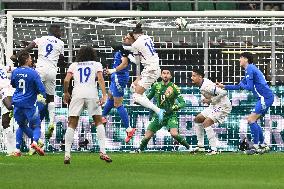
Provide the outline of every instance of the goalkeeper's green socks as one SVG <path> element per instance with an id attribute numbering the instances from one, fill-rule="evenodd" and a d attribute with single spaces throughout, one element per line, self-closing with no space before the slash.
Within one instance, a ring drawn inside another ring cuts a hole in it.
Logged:
<path id="1" fill-rule="evenodd" d="M 146 148 L 148 143 L 151 138 L 143 138 L 140 145 L 139 149 L 142 151 Z"/>
<path id="2" fill-rule="evenodd" d="M 172 137 L 180 143 L 180 144 L 184 146 L 188 149 L 190 148 L 189 144 L 187 142 L 184 138 L 179 135 L 175 136 L 177 137 Z"/>

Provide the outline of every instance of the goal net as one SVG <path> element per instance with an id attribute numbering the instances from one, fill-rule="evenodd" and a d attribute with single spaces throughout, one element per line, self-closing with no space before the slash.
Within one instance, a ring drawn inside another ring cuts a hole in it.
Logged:
<path id="1" fill-rule="evenodd" d="M 155 44 L 155 48 L 159 55 L 161 68 L 165 68 L 171 70 L 173 77 L 172 81 L 181 87 L 181 92 L 185 99 L 187 106 L 179 112 L 179 133 L 186 138 L 191 145 L 196 145 L 196 139 L 193 120 L 195 115 L 205 108 L 200 103 L 200 95 L 198 89 L 191 85 L 191 71 L 193 66 L 204 67 L 207 77 L 213 81 L 234 84 L 238 83 L 245 73 L 239 65 L 240 52 L 248 51 L 254 53 L 254 64 L 261 69 L 275 92 L 275 102 L 269 113 L 265 118 L 263 122 L 266 143 L 270 144 L 276 149 L 282 149 L 284 124 L 283 119 L 283 95 L 284 89 L 283 40 L 284 12 L 248 12 L 240 11 L 169 12 L 101 11 L 41 11 L 30 12 L 12 11 L 7 13 L 0 22 L 0 59 L 2 64 L 9 64 L 9 57 L 24 47 L 35 38 L 48 34 L 47 30 L 50 24 L 60 24 L 64 34 L 62 39 L 65 43 L 65 62 L 69 64 L 75 60 L 76 54 L 80 47 L 86 45 L 91 45 L 98 51 L 98 60 L 106 67 L 111 65 L 113 60 L 113 52 L 112 45 L 120 42 L 122 37 L 132 30 L 136 23 L 141 22 L 145 34 L 151 36 Z M 225 150 L 237 150 L 239 141 L 250 133 L 246 122 L 246 117 L 251 111 L 254 104 L 252 94 L 245 91 L 238 91 L 229 93 L 233 106 L 233 110 L 224 124 L 216 124 L 214 129 L 218 135 L 221 147 Z M 125 144 L 124 139 L 126 134 L 116 110 L 111 111 L 106 128 L 106 132 L 108 140 L 107 147 L 111 150 L 128 150 L 138 147 L 150 121 L 149 110 L 133 104 L 131 97 L 131 92 L 127 89 L 124 102 L 128 110 L 131 126 L 136 127 L 137 131 L 133 139 L 129 144 Z M 68 65 L 59 65 L 56 85 L 56 129 L 50 141 L 50 150 L 61 150 L 67 123 L 67 108 L 62 104 L 63 82 Z M 81 116 L 79 125 L 76 131 L 73 148 L 79 150 L 97 150 L 96 132 L 90 126 L 91 120 L 85 111 Z M 164 150 L 168 151 L 183 150 L 171 137 L 164 126 L 149 143 L 147 150 Z M 176 26 L 175 20 L 180 17 L 185 18 L 188 24 L 184 29 L 179 30 Z M 135 65 L 131 65 L 130 75 L 133 82 L 139 69 Z M 38 51 L 34 48 L 33 55 L 36 61 Z M 43 123 L 43 131 L 47 125 Z"/>

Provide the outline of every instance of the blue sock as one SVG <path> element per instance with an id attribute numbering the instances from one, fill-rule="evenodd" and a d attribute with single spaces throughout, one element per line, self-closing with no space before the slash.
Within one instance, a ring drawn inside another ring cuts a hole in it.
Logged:
<path id="1" fill-rule="evenodd" d="M 128 128 L 129 126 L 129 119 L 128 114 L 124 106 L 122 105 L 118 107 L 117 106 L 117 110 L 120 117 L 125 128 Z"/>
<path id="2" fill-rule="evenodd" d="M 39 139 L 41 134 L 41 128 L 39 127 L 35 127 L 33 130 L 33 141 L 38 142 Z"/>
<path id="3" fill-rule="evenodd" d="M 33 135 L 33 131 L 30 127 L 24 126 L 26 127 L 22 127 L 22 131 L 30 138 L 32 139 Z"/>
<path id="4" fill-rule="evenodd" d="M 103 117 L 105 117 L 110 111 L 114 106 L 114 100 L 109 98 L 108 99 L 104 107 L 102 114 Z"/>
<path id="5" fill-rule="evenodd" d="M 249 126 L 250 124 L 251 136 L 252 134 L 254 144 L 258 144 L 259 142 L 259 128 L 258 130 L 259 126 L 258 124 L 254 122 L 255 123 L 250 123 Z"/>
<path id="6" fill-rule="evenodd" d="M 21 127 L 20 127 L 19 126 L 16 132 L 16 149 L 20 149 L 21 143 L 22 145 L 23 131 Z"/>
<path id="7" fill-rule="evenodd" d="M 264 137 L 263 132 L 261 126 L 258 125 L 259 137 L 259 144 L 263 144 L 264 142 Z"/>

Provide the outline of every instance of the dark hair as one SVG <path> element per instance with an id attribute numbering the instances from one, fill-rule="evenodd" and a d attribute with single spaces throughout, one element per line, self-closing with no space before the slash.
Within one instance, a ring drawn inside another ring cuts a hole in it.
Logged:
<path id="1" fill-rule="evenodd" d="M 195 66 L 192 68 L 192 72 L 194 72 L 203 77 L 205 76 L 204 71 L 204 69 L 200 67 Z"/>
<path id="2" fill-rule="evenodd" d="M 95 61 L 97 56 L 97 52 L 96 54 L 95 48 L 94 50 L 93 47 L 89 46 L 85 46 L 81 47 L 77 54 L 76 58 L 76 62 L 92 61 Z"/>
<path id="3" fill-rule="evenodd" d="M 19 66 L 21 66 L 25 65 L 26 62 L 30 55 L 28 51 L 24 50 L 22 51 L 20 51 L 17 56 L 18 56 L 18 62 Z"/>
<path id="4" fill-rule="evenodd" d="M 61 36 L 60 25 L 55 24 L 51 24 L 53 25 L 50 25 L 49 30 L 48 28 L 49 34 L 53 35 L 58 38 L 62 37 Z"/>
<path id="5" fill-rule="evenodd" d="M 250 64 L 253 63 L 253 57 L 252 53 L 248 52 L 244 52 L 240 54 L 240 57 L 243 57 L 248 59 L 248 63 Z"/>
<path id="6" fill-rule="evenodd" d="M 142 28 L 142 24 L 141 23 L 137 23 L 139 24 L 136 24 L 136 26 L 133 30 L 133 34 L 142 34 L 143 32 L 141 26 Z"/>

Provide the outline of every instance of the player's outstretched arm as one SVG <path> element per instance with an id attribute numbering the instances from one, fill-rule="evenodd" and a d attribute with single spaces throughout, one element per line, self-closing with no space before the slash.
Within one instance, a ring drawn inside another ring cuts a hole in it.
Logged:
<path id="1" fill-rule="evenodd" d="M 124 55 L 121 59 L 122 61 L 120 65 L 113 69 L 107 69 L 107 74 L 111 74 L 119 71 L 122 70 L 128 66 L 128 57 L 127 59 L 128 54 L 126 57 Z"/>
<path id="2" fill-rule="evenodd" d="M 36 44 L 33 40 L 28 46 L 18 52 L 16 55 L 13 55 L 9 58 L 14 62 L 16 62 L 18 56 L 20 52 L 24 51 L 28 51 L 28 52 L 33 49 L 36 45 Z"/>

